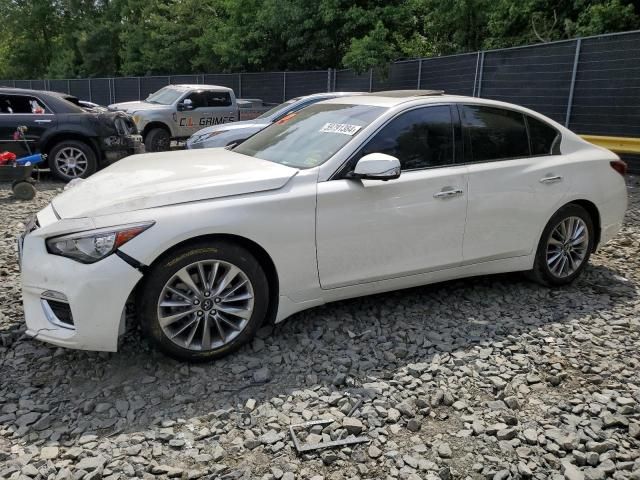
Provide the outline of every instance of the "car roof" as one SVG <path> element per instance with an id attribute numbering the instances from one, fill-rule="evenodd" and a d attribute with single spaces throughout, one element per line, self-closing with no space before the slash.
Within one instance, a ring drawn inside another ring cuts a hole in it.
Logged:
<path id="1" fill-rule="evenodd" d="M 440 90 L 395 90 L 397 91 L 379 92 L 373 92 L 368 94 L 329 99 L 322 102 L 336 104 L 347 103 L 357 105 L 365 105 L 378 106 L 390 108 L 404 103 L 413 102 L 419 100 L 423 103 L 441 103 L 445 102 L 454 103 L 473 103 L 503 107 L 516 107 L 523 110 L 529 110 L 520 106 L 498 101 L 482 98 L 459 95 L 449 95 Z"/>
<path id="2" fill-rule="evenodd" d="M 165 87 L 171 87 L 176 89 L 185 90 L 220 90 L 225 91 L 232 92 L 232 88 L 217 85 L 199 84 L 170 84 Z"/>

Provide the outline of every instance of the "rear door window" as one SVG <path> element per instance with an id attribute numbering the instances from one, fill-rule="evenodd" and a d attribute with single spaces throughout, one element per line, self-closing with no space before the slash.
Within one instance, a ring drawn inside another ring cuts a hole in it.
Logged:
<path id="1" fill-rule="evenodd" d="M 372 153 L 383 153 L 399 158 L 402 170 L 410 170 L 442 166 L 454 163 L 454 139 L 452 119 L 450 106 L 443 105 L 418 108 L 404 113 L 392 120 L 379 131 L 363 148 L 357 156 L 357 160 L 365 155 Z"/>
<path id="2" fill-rule="evenodd" d="M 465 162 L 478 162 L 525 157 L 530 156 L 529 142 L 524 114 L 515 111 L 494 107 L 471 105 L 463 105 L 462 110 L 462 123 L 466 132 L 465 153 Z"/>
<path id="3" fill-rule="evenodd" d="M 231 97 L 229 92 L 204 91 L 208 108 L 209 107 L 227 107 L 232 105 Z"/>
<path id="4" fill-rule="evenodd" d="M 32 96 L 22 95 L 0 95 L 0 114 L 41 114 L 50 113 L 42 101 Z"/>

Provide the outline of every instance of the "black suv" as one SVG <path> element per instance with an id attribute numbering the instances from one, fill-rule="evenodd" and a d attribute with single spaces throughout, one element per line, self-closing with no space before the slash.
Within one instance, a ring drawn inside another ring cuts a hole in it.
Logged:
<path id="1" fill-rule="evenodd" d="M 20 156 L 27 154 L 24 142 L 14 141 L 14 133 L 19 125 L 28 127 L 26 138 L 33 152 L 47 153 L 49 166 L 53 174 L 66 181 L 76 178 L 84 178 L 95 172 L 98 168 L 135 153 L 141 153 L 145 150 L 132 118 L 123 112 L 112 112 L 83 108 L 78 99 L 72 96 L 55 92 L 9 88 L 0 88 L 0 151 L 10 151 Z"/>

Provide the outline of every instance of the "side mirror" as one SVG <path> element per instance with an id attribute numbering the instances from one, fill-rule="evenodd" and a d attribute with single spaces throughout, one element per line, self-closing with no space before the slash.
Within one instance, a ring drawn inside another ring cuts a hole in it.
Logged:
<path id="1" fill-rule="evenodd" d="M 188 99 L 184 99 L 181 103 L 178 103 L 177 107 L 178 111 L 192 110 L 193 108 L 193 103 L 191 99 L 187 98 Z"/>
<path id="2" fill-rule="evenodd" d="M 354 170 L 350 176 L 352 178 L 376 180 L 381 180 L 385 181 L 398 178 L 400 177 L 401 169 L 399 160 L 395 157 L 381 153 L 372 153 L 362 157 L 357 163 Z"/>

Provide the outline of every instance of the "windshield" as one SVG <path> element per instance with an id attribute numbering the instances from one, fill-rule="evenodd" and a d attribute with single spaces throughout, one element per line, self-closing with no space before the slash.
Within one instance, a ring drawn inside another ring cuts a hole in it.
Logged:
<path id="1" fill-rule="evenodd" d="M 163 88 L 152 94 L 147 97 L 146 102 L 159 104 L 166 105 L 170 105 L 174 103 L 184 92 L 171 87 L 163 87 Z"/>
<path id="2" fill-rule="evenodd" d="M 266 118 L 270 117 L 277 112 L 278 112 L 286 107 L 287 107 L 299 100 L 299 98 L 295 98 L 280 104 L 270 109 L 261 115 L 256 118 Z"/>
<path id="3" fill-rule="evenodd" d="M 235 152 L 297 168 L 310 168 L 323 164 L 387 109 L 368 105 L 324 104 L 320 103 L 308 107 L 298 112 L 290 114 L 251 137 L 234 149 Z"/>

